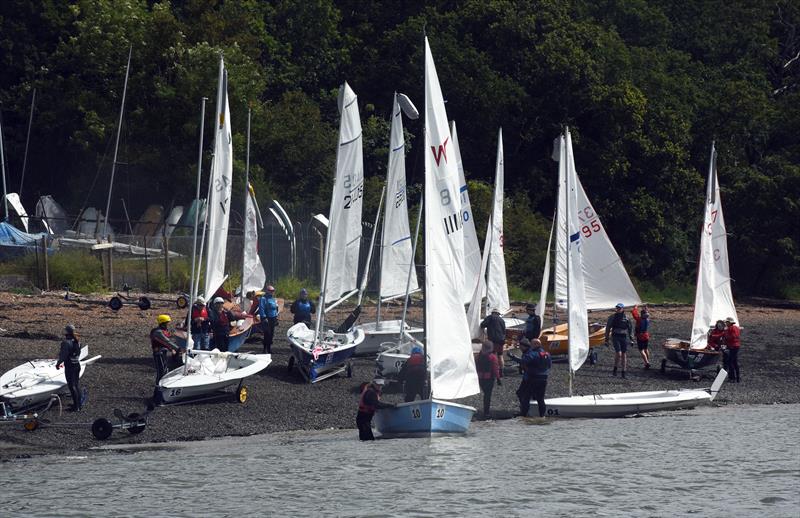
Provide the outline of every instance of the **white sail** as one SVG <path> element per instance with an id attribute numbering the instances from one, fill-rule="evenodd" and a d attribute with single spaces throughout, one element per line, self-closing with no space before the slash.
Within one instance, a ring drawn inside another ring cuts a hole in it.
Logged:
<path id="1" fill-rule="evenodd" d="M 553 236 L 555 225 L 555 217 L 554 219 L 551 228 L 545 260 L 545 264 L 542 279 L 540 291 L 540 298 L 535 312 L 540 318 L 542 324 L 544 320 L 547 293 L 549 289 L 550 271 L 550 261 L 551 247 L 553 240 Z"/>
<path id="2" fill-rule="evenodd" d="M 482 254 L 478 278 L 474 286 L 469 305 L 466 312 L 470 335 L 472 339 L 477 340 L 482 338 L 483 332 L 480 326 L 483 317 L 481 312 L 483 305 L 483 299 L 486 295 L 487 290 L 485 273 L 487 269 L 488 257 L 490 247 L 488 244 L 491 234 L 491 217 L 487 224 L 486 237 L 486 243 L 484 247 L 484 253 Z"/>
<path id="3" fill-rule="evenodd" d="M 19 217 L 24 227 L 26 233 L 29 231 L 28 220 L 28 216 L 21 202 L 19 195 L 16 193 L 8 193 L 5 197 L 6 202 L 11 205 Z"/>
<path id="4" fill-rule="evenodd" d="M 459 178 L 443 98 L 427 38 L 425 38 L 425 122 L 425 250 L 426 266 L 425 287 L 427 351 L 430 357 L 432 397 L 447 399 L 462 398 L 478 393 L 479 388 L 466 316 L 463 310 L 464 262 L 464 243 L 459 191 Z"/>
<path id="5" fill-rule="evenodd" d="M 257 207 L 254 190 L 250 184 L 245 206 L 244 235 L 243 285 L 242 294 L 246 306 L 250 301 L 244 297 L 248 292 L 262 289 L 266 281 L 266 274 L 258 253 L 258 228 L 263 226 Z"/>
<path id="6" fill-rule="evenodd" d="M 716 161 L 717 155 L 713 143 L 708 174 L 704 222 L 701 230 L 700 251 L 691 342 L 691 348 L 705 348 L 707 344 L 707 332 L 716 321 L 732 317 L 738 324 L 738 319 L 731 290 L 727 244 L 727 238 L 718 182 Z"/>
<path id="7" fill-rule="evenodd" d="M 224 282 L 226 253 L 231 197 L 233 161 L 232 138 L 227 90 L 227 73 L 222 58 L 220 58 L 215 134 L 214 154 L 212 164 L 211 184 L 207 220 L 207 231 L 208 235 L 204 293 L 209 299 Z"/>
<path id="8" fill-rule="evenodd" d="M 403 131 L 402 111 L 396 93 L 394 97 L 390 138 L 390 149 L 387 174 L 387 197 L 382 238 L 380 298 L 399 296 L 405 294 L 409 271 L 409 266 L 413 259 L 412 243 L 408 215 L 405 164 L 405 147 Z M 416 270 L 412 268 L 408 291 L 412 292 L 418 289 Z"/>
<path id="9" fill-rule="evenodd" d="M 451 129 L 452 149 L 456 160 L 459 176 L 460 195 L 464 240 L 464 303 L 470 303 L 480 274 L 485 271 L 485 266 L 481 267 L 482 259 L 467 187 L 457 134 L 455 121 L 451 121 Z"/>
<path id="10" fill-rule="evenodd" d="M 588 310 L 605 309 L 613 308 L 618 302 L 630 306 L 641 303 L 640 299 L 629 277 L 600 220 L 599 216 L 593 208 L 576 174 L 577 204 L 570 209 L 576 218 L 582 239 L 583 270 L 586 294 L 586 306 Z M 565 199 L 559 191 L 557 226 L 561 230 L 558 234 L 556 252 L 555 295 L 558 306 L 564 307 L 566 296 L 566 235 L 563 230 L 566 223 Z"/>
<path id="11" fill-rule="evenodd" d="M 66 231 L 69 226 L 67 222 L 68 217 L 66 212 L 61 205 L 56 202 L 51 195 L 45 195 L 40 197 L 36 205 L 35 214 L 37 218 L 41 218 L 43 224 L 48 233 L 52 234 L 61 235 Z"/>
<path id="12" fill-rule="evenodd" d="M 360 244 L 362 235 L 362 227 L 361 223 L 364 187 L 362 144 L 362 129 L 356 95 L 346 82 L 340 88 L 340 124 L 336 174 L 333 187 L 329 220 L 328 250 L 327 254 L 328 260 L 325 290 L 325 301 L 334 302 L 343 295 L 357 289 Z"/>
<path id="13" fill-rule="evenodd" d="M 504 166 L 502 129 L 500 129 L 498 135 L 495 185 L 493 201 L 492 216 L 490 220 L 490 231 L 491 237 L 487 242 L 489 249 L 489 257 L 487 265 L 486 281 L 487 287 L 487 307 L 491 310 L 498 310 L 502 315 L 510 309 L 504 253 L 503 214 L 504 190 Z"/>
<path id="14" fill-rule="evenodd" d="M 584 238 L 581 231 L 583 223 L 572 208 L 579 202 L 578 194 L 580 186 L 578 182 L 575 167 L 570 134 L 568 128 L 563 143 L 559 169 L 564 168 L 567 216 L 567 227 L 568 231 L 565 237 L 568 242 L 567 264 L 568 276 L 568 287 L 569 359 L 571 372 L 577 371 L 585 361 L 589 348 L 588 325 L 586 302 L 586 295 L 584 287 L 583 248 Z M 560 170 L 559 177 L 563 176 Z"/>

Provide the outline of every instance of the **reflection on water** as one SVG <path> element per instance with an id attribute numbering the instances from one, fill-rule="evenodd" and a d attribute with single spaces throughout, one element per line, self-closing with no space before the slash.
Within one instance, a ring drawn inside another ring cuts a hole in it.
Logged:
<path id="1" fill-rule="evenodd" d="M 602 420 L 575 420 L 474 422 L 469 436 L 358 443 L 356 430 L 301 432 L 109 450 L 100 450 L 68 457 L 42 457 L 2 464 L 0 504 L 4 516 L 29 514 L 138 516 L 265 515 L 326 516 L 472 516 L 476 515 L 623 516 L 669 516 L 695 514 L 702 516 L 796 516 L 800 501 L 800 447 L 797 440 L 800 405 L 703 408 L 692 411 L 656 414 L 641 418 Z M 169 488 L 160 488 L 154 498 L 147 492 L 165 480 L 172 481 Z"/>

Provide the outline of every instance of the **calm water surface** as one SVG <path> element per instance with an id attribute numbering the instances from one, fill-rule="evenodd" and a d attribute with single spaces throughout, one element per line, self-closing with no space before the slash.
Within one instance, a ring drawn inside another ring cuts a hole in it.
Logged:
<path id="1" fill-rule="evenodd" d="M 800 515 L 800 405 L 717 407 L 614 420 L 552 420 L 542 425 L 520 420 L 475 422 L 469 436 L 358 443 L 355 431 L 298 432 L 196 442 L 152 445 L 126 450 L 99 450 L 68 457 L 51 456 L 0 464 L 0 513 L 4 516 L 250 516 L 498 516 L 653 516 L 796 517 Z"/>

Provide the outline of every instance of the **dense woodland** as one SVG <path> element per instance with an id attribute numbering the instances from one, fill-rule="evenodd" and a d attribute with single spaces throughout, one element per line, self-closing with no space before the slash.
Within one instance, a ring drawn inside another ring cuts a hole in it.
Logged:
<path id="1" fill-rule="evenodd" d="M 630 273 L 639 281 L 658 286 L 693 283 L 710 147 L 715 139 L 736 293 L 796 296 L 800 269 L 800 7 L 797 1 L 663 0 L 460 0 L 436 2 L 325 0 L 172 0 L 5 0 L 0 3 L 0 96 L 9 191 L 19 191 L 32 94 L 37 94 L 21 198 L 30 211 L 39 195 L 52 194 L 73 214 L 86 204 L 104 207 L 128 49 L 134 49 L 111 220 L 123 218 L 117 199 L 124 198 L 133 216 L 150 204 L 185 204 L 194 193 L 201 99 L 207 96 L 213 113 L 218 55 L 223 52 L 228 69 L 236 162 L 233 175 L 243 183 L 247 106 L 252 108 L 251 173 L 259 198 L 281 200 L 296 220 L 327 210 L 336 154 L 338 86 L 346 79 L 358 95 L 363 121 L 367 186 L 364 218 L 373 218 L 385 172 L 392 92 L 401 91 L 423 108 L 423 32 L 430 40 L 450 118 L 456 120 L 479 229 L 485 229 L 499 126 L 504 130 L 506 185 L 506 246 L 511 280 L 533 290 L 538 286 L 555 198 L 556 163 L 551 160 L 552 143 L 564 123 L 572 130 L 578 173 Z M 405 121 L 410 145 L 407 164 L 412 201 L 422 182 L 421 140 L 423 121 Z M 206 118 L 205 171 L 210 164 L 211 117 Z"/>

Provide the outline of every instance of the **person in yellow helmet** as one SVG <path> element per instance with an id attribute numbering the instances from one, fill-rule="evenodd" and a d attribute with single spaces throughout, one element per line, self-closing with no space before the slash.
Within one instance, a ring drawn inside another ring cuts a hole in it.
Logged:
<path id="1" fill-rule="evenodd" d="M 171 321 L 171 316 L 164 314 L 157 316 L 156 320 L 158 325 L 150 331 L 150 338 L 156 372 L 156 385 L 169 370 L 169 366 L 181 363 L 181 354 L 182 350 L 172 338 L 171 334 L 168 330 L 168 325 Z"/>

